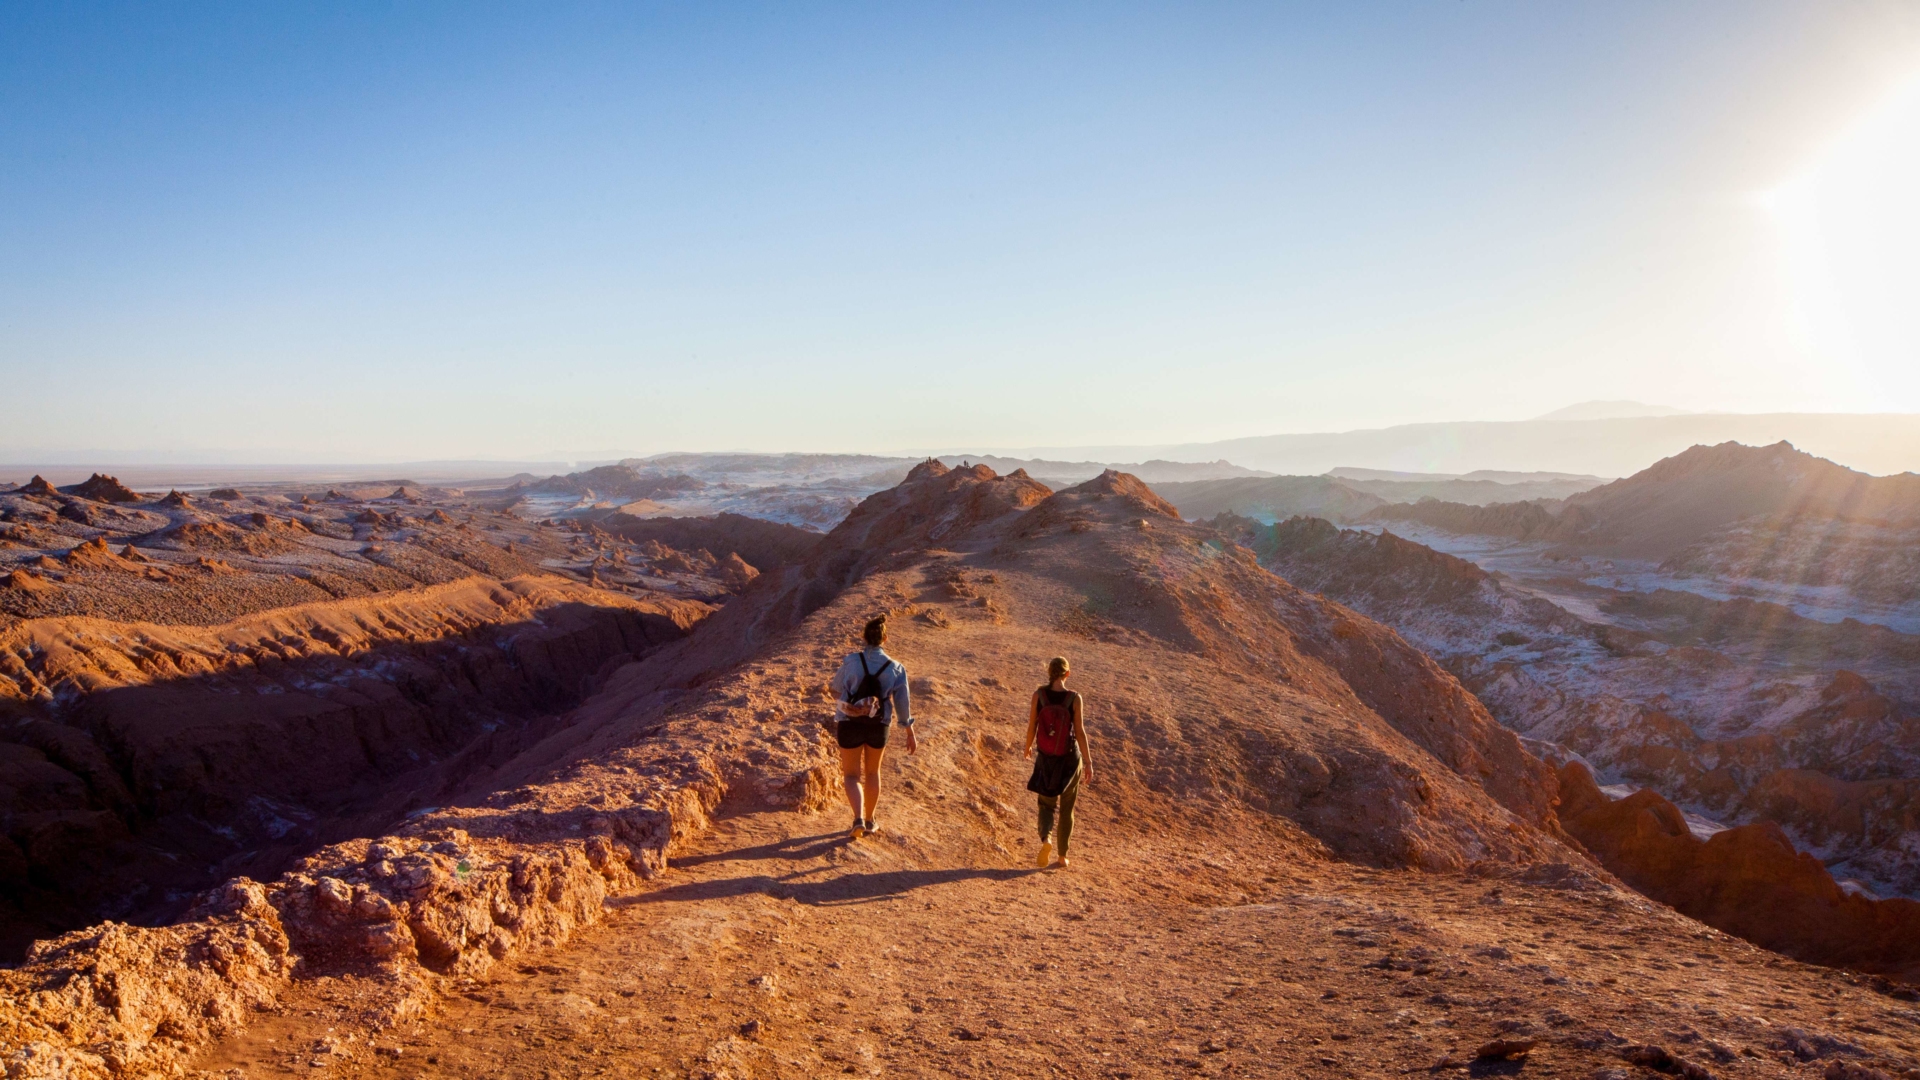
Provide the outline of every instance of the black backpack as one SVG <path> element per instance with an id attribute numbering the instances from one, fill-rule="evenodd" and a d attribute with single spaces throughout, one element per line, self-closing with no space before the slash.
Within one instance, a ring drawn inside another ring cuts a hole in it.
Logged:
<path id="1" fill-rule="evenodd" d="M 859 705 L 868 700 L 881 699 L 881 709 L 875 716 L 855 719 L 881 720 L 885 718 L 886 703 L 884 699 L 885 691 L 880 682 L 880 676 L 885 673 L 891 662 L 884 663 L 876 669 L 869 672 L 863 651 L 855 654 L 861 666 L 863 677 L 850 696 L 848 703 L 852 705 Z"/>

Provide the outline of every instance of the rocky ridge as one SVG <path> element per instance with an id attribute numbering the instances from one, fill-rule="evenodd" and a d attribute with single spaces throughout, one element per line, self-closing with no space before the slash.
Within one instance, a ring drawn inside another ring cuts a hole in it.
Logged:
<path id="1" fill-rule="evenodd" d="M 848 633 L 875 610 L 891 611 L 922 702 L 978 729 L 928 765 L 978 775 L 989 749 L 1007 747 L 1032 665 L 1072 638 L 1077 668 L 1104 684 L 1104 790 L 1129 807 L 1129 827 L 1148 835 L 1203 818 L 1253 829 L 1293 857 L 1454 872 L 1478 865 L 1525 865 L 1579 859 L 1557 836 L 1554 776 L 1442 669 L 1392 632 L 1343 607 L 1285 584 L 1206 530 L 1187 524 L 1140 482 L 1114 473 L 1057 494 L 1023 476 L 927 464 L 860 506 L 802 562 L 765 573 L 686 639 L 612 673 L 603 689 L 532 745 L 389 835 L 327 846 L 264 886 L 240 879 L 209 895 L 183 924 L 148 930 L 111 925 L 44 942 L 3 978 L 15 1007 L 0 1019 L 6 1047 L 67 1059 L 78 1076 L 173 1069 L 190 1045 L 238 1025 L 250 1007 L 284 992 L 297 972 L 358 980 L 372 1022 L 397 1023 L 427 1007 L 446 980 L 481 978 L 524 950 L 556 944 L 600 915 L 607 896 L 639 888 L 707 825 L 721 799 L 804 813 L 836 798 L 819 682 Z M 995 833 L 1014 811 L 976 798 L 965 812 L 989 828 L 962 848 L 995 859 Z"/>
<path id="2" fill-rule="evenodd" d="M 1385 533 L 1342 530 L 1327 522 L 1303 517 L 1273 526 L 1223 516 L 1214 523 L 1288 579 L 1346 602 L 1402 631 L 1458 675 L 1499 718 L 1550 756 L 1574 756 L 1604 771 L 1607 781 L 1640 784 L 1719 820 L 1765 823 L 1827 859 L 1841 876 L 1867 878 L 1883 890 L 1905 892 L 1918 880 L 1908 841 L 1914 826 L 1910 778 L 1920 769 L 1920 748 L 1911 717 L 1856 673 L 1798 669 L 1791 653 L 1767 670 L 1747 654 L 1724 655 L 1693 637 L 1664 641 L 1653 633 L 1589 621 L 1506 583 L 1469 562 Z M 1833 963 L 1853 963 L 1859 946 L 1823 953 L 1810 942 L 1796 954 Z M 1637 875 L 1629 863 L 1607 863 L 1630 881 L 1655 881 L 1651 895 L 1667 901 L 1666 877 Z M 1747 632 L 1739 639 L 1792 645 L 1792 628 L 1775 622 L 1771 638 Z M 1805 876 L 1789 843 L 1779 886 Z M 1867 969 L 1908 973 L 1912 962 L 1890 955 Z M 1597 852 L 1640 858 L 1645 849 L 1587 844 Z M 1902 899 L 1886 910 L 1910 913 L 1876 919 L 1910 920 L 1920 907 Z M 1778 927 L 1755 938 L 1771 945 L 1792 936 Z M 1840 887 L 1817 861 L 1818 875 L 1837 896 Z M 1711 907 L 1678 905 L 1704 918 Z M 1751 926 L 1740 919 L 1717 927 Z"/>

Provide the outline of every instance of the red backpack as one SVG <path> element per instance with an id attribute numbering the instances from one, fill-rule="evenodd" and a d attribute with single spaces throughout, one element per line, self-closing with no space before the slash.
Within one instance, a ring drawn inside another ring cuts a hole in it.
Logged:
<path id="1" fill-rule="evenodd" d="M 1067 692 L 1066 700 L 1059 704 L 1051 704 L 1047 695 L 1047 688 L 1038 691 L 1040 703 L 1036 728 L 1036 746 L 1043 753 L 1059 756 L 1073 752 L 1073 711 L 1079 694 L 1071 691 Z"/>

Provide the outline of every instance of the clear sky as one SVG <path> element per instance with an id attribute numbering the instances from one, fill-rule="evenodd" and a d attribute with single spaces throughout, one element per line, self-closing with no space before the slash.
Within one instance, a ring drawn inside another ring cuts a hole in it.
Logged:
<path id="1" fill-rule="evenodd" d="M 1426 0 L 1400 4 L 676 4 L 6 4 L 0 23 L 0 459 L 83 451 L 359 461 L 706 448 L 849 450 L 1171 442 L 1448 419 L 1519 419 L 1590 398 L 1631 398 L 1695 409 L 1920 411 L 1920 4 L 1839 0 L 1538 3 Z"/>

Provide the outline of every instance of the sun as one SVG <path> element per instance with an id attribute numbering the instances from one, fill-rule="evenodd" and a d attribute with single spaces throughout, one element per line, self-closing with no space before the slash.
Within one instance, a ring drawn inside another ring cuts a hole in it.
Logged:
<path id="1" fill-rule="evenodd" d="M 1786 274 L 1806 347 L 1830 377 L 1848 383 L 1870 411 L 1920 411 L 1920 74 L 1907 79 L 1846 128 L 1798 172 L 1759 200 L 1777 222 Z"/>

